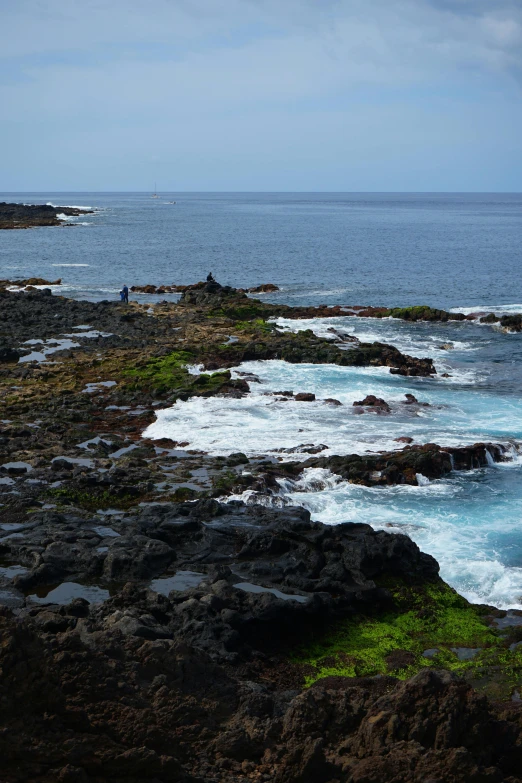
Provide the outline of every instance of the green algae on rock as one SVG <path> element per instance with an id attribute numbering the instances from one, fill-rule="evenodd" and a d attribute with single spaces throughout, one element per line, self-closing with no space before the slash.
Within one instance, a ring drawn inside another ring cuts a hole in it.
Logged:
<path id="1" fill-rule="evenodd" d="M 363 614 L 341 621 L 325 632 L 317 636 L 292 657 L 292 662 L 302 668 L 305 685 L 309 686 L 322 678 L 337 676 L 353 678 L 390 674 L 399 679 L 406 679 L 426 668 L 444 669 L 464 677 L 475 686 L 497 698 L 510 699 L 515 687 L 522 686 L 522 645 L 515 647 L 512 635 L 503 635 L 488 622 L 495 609 L 471 604 L 441 580 L 436 583 L 419 586 L 400 585 L 395 579 L 381 582 L 390 586 L 395 605 L 393 609 L 384 612 Z M 472 651 L 472 656 L 458 655 L 462 651 Z"/>

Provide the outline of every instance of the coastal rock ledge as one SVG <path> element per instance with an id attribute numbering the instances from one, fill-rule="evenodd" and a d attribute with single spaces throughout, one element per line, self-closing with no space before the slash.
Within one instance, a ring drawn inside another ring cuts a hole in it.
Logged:
<path id="1" fill-rule="evenodd" d="M 436 595 L 467 612 L 460 598 L 438 578 L 438 565 L 406 536 L 377 532 L 362 523 L 327 526 L 312 521 L 303 508 L 269 509 L 210 500 L 142 508 L 114 546 L 102 547 L 88 520 L 71 513 L 37 512 L 27 541 L 16 553 L 30 570 L 30 577 L 17 579 L 17 587 L 29 594 L 43 578 L 111 585 L 112 598 L 90 604 L 78 596 L 67 603 L 28 602 L 13 614 L 5 605 L 0 612 L 0 696 L 2 707 L 0 750 L 2 781 L 92 781 L 214 783 L 244 783 L 255 780 L 279 783 L 363 783 L 450 781 L 457 783 L 519 783 L 522 766 L 522 717 L 515 705 L 495 706 L 452 673 L 427 667 L 405 681 L 392 675 L 413 655 L 403 650 L 388 657 L 390 674 L 375 676 L 329 676 L 327 667 L 309 689 L 302 686 L 313 667 L 302 662 L 332 628 L 357 628 L 361 618 L 391 616 L 405 593 L 424 597 L 418 617 L 437 616 Z"/>

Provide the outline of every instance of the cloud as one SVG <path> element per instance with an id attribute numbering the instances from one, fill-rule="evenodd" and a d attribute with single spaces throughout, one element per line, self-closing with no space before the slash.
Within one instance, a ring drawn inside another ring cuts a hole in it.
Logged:
<path id="1" fill-rule="evenodd" d="M 515 60 L 522 61 L 521 39 L 522 10 L 507 0 L 497 0 L 494 4 L 480 0 L 323 0 L 240 0 L 226 0 L 219 4 L 212 0 L 153 0 L 146 4 L 137 0 L 68 0 L 24 0 L 8 9 L 4 9 L 0 39 L 3 58 L 74 52 L 81 58 L 82 52 L 117 59 L 130 55 L 139 58 L 148 54 L 149 59 L 175 57 L 204 48 L 234 47 L 238 44 L 279 39 L 325 48 L 335 57 L 350 55 L 353 62 L 365 64 L 372 58 L 396 63 L 417 61 L 421 68 L 424 60 L 436 59 L 439 64 L 471 61 L 478 65 L 509 65 Z"/>
<path id="2" fill-rule="evenodd" d="M 15 151 L 8 170 L 21 166 L 44 173 L 46 165 L 36 147 L 21 140 L 38 129 L 44 149 L 51 150 L 48 169 L 57 168 L 60 150 L 77 150 L 83 159 L 68 163 L 77 176 L 109 176 L 110 160 L 118 161 L 117 180 L 127 182 L 124 164 L 142 177 L 137 159 L 155 167 L 154 156 L 168 161 L 170 148 L 189 158 L 189 166 L 219 171 L 216 187 L 229 167 L 231 181 L 242 181 L 252 171 L 252 182 L 275 177 L 286 159 L 293 172 L 313 159 L 325 162 L 325 149 L 329 144 L 334 158 L 344 152 L 343 138 L 348 138 L 361 159 L 395 154 L 389 144 L 389 129 L 420 152 L 423 138 L 428 156 L 436 143 L 429 127 L 437 128 L 438 137 L 447 146 L 461 143 L 457 133 L 474 133 L 469 121 L 475 103 L 483 105 L 486 116 L 503 116 L 509 126 L 521 121 L 515 104 L 522 64 L 522 12 L 519 5 L 505 0 L 322 0 L 253 0 L 131 0 L 23 0 L 16 4 L 4 4 L 0 34 L 0 96 L 6 119 L 0 131 L 5 147 Z M 487 124 L 490 133 L 507 145 L 506 129 Z M 202 147 L 227 158 L 215 166 Z M 484 151 L 488 139 L 480 137 Z M 440 114 L 431 114 L 431 104 Z"/>

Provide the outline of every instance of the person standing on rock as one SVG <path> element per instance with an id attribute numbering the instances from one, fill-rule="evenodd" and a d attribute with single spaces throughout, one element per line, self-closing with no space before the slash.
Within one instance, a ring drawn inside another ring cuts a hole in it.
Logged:
<path id="1" fill-rule="evenodd" d="M 128 305 L 129 300 L 128 298 L 129 290 L 127 286 L 128 285 L 124 285 L 122 289 L 122 291 L 124 295 L 124 300 Z"/>

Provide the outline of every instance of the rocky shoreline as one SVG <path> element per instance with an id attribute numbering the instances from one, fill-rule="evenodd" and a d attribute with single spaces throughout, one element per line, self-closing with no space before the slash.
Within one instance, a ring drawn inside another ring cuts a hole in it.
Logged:
<path id="1" fill-rule="evenodd" d="M 507 459 L 506 445 L 490 443 L 457 448 L 399 443 L 396 451 L 371 455 L 321 456 L 321 444 L 303 444 L 300 462 L 234 454 L 217 458 L 190 450 L 190 443 L 142 438 L 158 407 L 194 396 L 247 396 L 255 376 L 232 377 L 228 369 L 250 359 L 388 367 L 399 375 L 434 375 L 432 360 L 412 358 L 385 344 L 317 338 L 312 332 L 283 333 L 268 321 L 280 307 L 248 298 L 239 290 L 204 284 L 184 291 L 180 302 L 149 305 L 79 302 L 34 289 L 19 293 L 0 290 L 0 591 L 0 769 L 2 781 L 187 782 L 364 783 L 440 781 L 483 783 L 522 782 L 522 613 L 469 604 L 440 579 L 436 561 L 403 535 L 377 532 L 366 524 L 321 525 L 307 511 L 277 502 L 281 481 L 298 481 L 306 470 L 319 468 L 365 486 L 413 483 Z M 355 406 L 368 415 L 394 415 L 392 406 L 371 394 Z M 306 405 L 311 396 L 304 391 L 274 395 Z M 228 495 L 248 492 L 259 502 L 226 501 Z M 200 375 L 188 372 L 190 364 L 204 368 Z M 304 308 L 285 308 L 300 318 Z M 414 397 L 402 404 L 422 406 Z"/>
<path id="2" fill-rule="evenodd" d="M 91 214 L 95 211 L 87 208 L 54 206 L 48 204 L 42 205 L 30 205 L 15 203 L 0 202 L 0 229 L 23 229 L 39 227 L 51 227 L 67 225 L 64 221 L 66 217 L 75 217 L 87 214 Z"/>
<path id="3" fill-rule="evenodd" d="M 451 321 L 459 322 L 464 321 L 495 325 L 508 332 L 522 332 L 522 314 L 498 315 L 493 312 L 479 311 L 467 314 L 442 310 L 425 305 L 391 308 L 370 306 L 328 305 L 293 307 L 271 303 L 264 303 L 262 310 L 264 317 L 282 317 L 296 319 L 343 317 L 347 316 L 363 318 L 390 318 L 414 322 L 436 322 L 445 323 Z M 190 285 L 165 284 L 157 286 L 153 284 L 131 286 L 131 292 L 158 295 L 176 293 L 186 293 L 194 298 L 199 296 L 198 292 L 206 291 L 207 283 L 200 282 Z M 269 283 L 245 289 L 235 289 L 239 294 L 274 293 L 280 290 L 277 285 Z"/>

